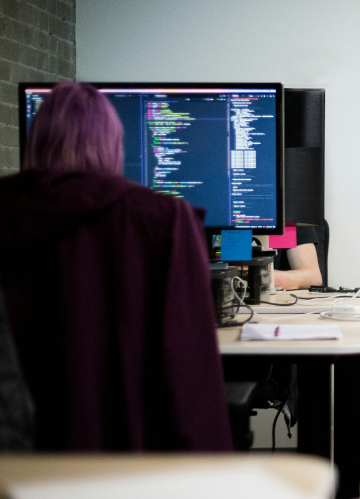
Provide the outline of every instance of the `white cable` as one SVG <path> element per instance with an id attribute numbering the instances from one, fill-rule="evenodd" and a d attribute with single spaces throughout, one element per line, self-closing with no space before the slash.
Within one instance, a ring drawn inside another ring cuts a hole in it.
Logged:
<path id="1" fill-rule="evenodd" d="M 346 305 L 349 305 L 350 302 L 358 296 L 360 292 L 360 287 L 359 289 L 356 293 L 349 301 Z"/>
<path id="2" fill-rule="evenodd" d="M 349 314 L 342 314 L 344 315 L 338 314 L 334 314 L 330 312 L 332 311 L 325 311 L 320 313 L 321 318 L 329 319 L 345 321 L 360 321 L 360 315 L 358 314 L 351 315 Z"/>
<path id="3" fill-rule="evenodd" d="M 347 314 L 339 315 L 341 314 L 333 314 L 329 311 L 314 310 L 306 313 L 286 314 L 279 316 L 274 317 L 273 315 L 269 317 L 258 313 L 257 314 L 256 310 L 254 315 L 258 315 L 262 319 L 268 321 L 276 321 L 297 319 L 299 316 L 303 316 L 315 314 L 319 314 L 321 318 L 337 320 L 348 321 L 360 321 L 360 315 L 358 314 L 351 315 Z"/>
<path id="4" fill-rule="evenodd" d="M 299 316 L 303 316 L 307 315 L 318 314 L 322 311 L 319 310 L 315 310 L 310 312 L 304 313 L 284 314 L 279 317 L 279 316 L 273 317 L 277 314 L 272 314 L 272 316 L 270 317 L 265 316 L 262 314 L 260 314 L 255 311 L 254 315 L 258 315 L 260 317 L 265 320 L 271 321 L 273 320 L 277 321 L 284 320 L 290 320 L 299 318 Z"/>
<path id="5" fill-rule="evenodd" d="M 346 298 L 351 295 L 345 296 L 342 294 L 340 295 L 335 295 L 323 297 L 306 298 L 302 298 L 298 297 L 298 302 L 304 302 L 304 303 L 308 302 L 312 302 L 317 300 L 321 301 L 330 300 L 334 300 L 338 301 Z"/>
<path id="6" fill-rule="evenodd" d="M 237 276 L 236 276 L 231 279 L 231 288 L 235 296 L 239 301 L 241 305 L 245 305 L 244 301 L 245 295 L 246 297 L 247 282 Z M 244 290 L 243 291 L 243 295 L 241 298 L 238 294 L 235 289 L 234 282 L 235 281 L 239 283 L 243 286 Z"/>

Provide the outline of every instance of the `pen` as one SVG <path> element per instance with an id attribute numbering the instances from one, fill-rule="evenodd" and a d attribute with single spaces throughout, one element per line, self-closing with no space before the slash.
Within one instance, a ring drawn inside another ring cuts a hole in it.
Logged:
<path id="1" fill-rule="evenodd" d="M 276 337 L 280 335 L 280 326 L 277 326 L 274 331 L 274 336 Z"/>

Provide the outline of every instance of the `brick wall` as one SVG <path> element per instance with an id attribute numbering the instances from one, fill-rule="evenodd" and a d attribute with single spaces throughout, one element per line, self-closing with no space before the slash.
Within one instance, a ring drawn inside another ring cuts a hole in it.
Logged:
<path id="1" fill-rule="evenodd" d="M 74 80 L 76 72 L 75 17 L 76 0 L 0 0 L 0 175 L 12 173 L 19 170 L 19 143 L 17 93 L 17 82 L 30 82 Z"/>

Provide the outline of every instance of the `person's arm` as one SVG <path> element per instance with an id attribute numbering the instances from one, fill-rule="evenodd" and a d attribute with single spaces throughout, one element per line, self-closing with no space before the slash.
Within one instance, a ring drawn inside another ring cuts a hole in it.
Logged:
<path id="1" fill-rule="evenodd" d="M 280 287 L 284 289 L 290 289 L 307 288 L 313 285 L 322 285 L 322 278 L 319 266 L 315 245 L 312 243 L 307 243 L 287 250 L 287 255 L 291 270 L 284 271 L 278 270 L 274 270 L 274 275 L 275 287 Z"/>

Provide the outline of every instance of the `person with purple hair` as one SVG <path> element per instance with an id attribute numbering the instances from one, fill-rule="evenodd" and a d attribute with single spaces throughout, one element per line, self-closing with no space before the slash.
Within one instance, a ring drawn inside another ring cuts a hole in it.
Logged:
<path id="1" fill-rule="evenodd" d="M 45 99 L 33 121 L 20 173 L 0 179 L 0 274 L 10 322 L 21 365 L 36 407 L 35 449 L 50 451 L 155 451 L 176 450 L 199 451 L 226 451 L 232 449 L 223 375 L 215 334 L 215 319 L 202 211 L 194 209 L 183 200 L 160 194 L 127 179 L 122 175 L 124 158 L 122 124 L 111 104 L 100 92 L 87 83 L 58 83 Z"/>
<path id="2" fill-rule="evenodd" d="M 46 98 L 46 104 L 41 106 L 30 130 L 29 137 L 22 166 L 22 170 L 43 169 L 80 172 L 81 171 L 117 174 L 122 175 L 124 158 L 123 143 L 123 127 L 116 111 L 107 98 L 90 84 L 75 82 L 64 82 L 56 85 L 54 89 Z"/>

